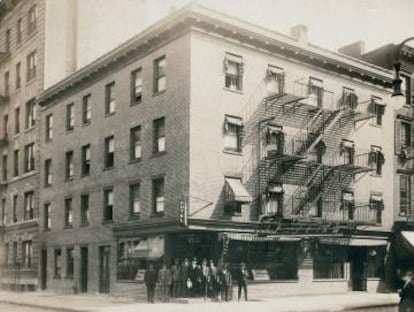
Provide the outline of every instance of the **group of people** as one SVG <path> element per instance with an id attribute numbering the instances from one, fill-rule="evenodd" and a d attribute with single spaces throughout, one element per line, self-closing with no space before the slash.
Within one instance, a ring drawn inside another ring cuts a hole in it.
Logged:
<path id="1" fill-rule="evenodd" d="M 161 293 L 161 299 L 167 302 L 170 296 L 177 298 L 180 297 L 202 297 L 206 300 L 208 298 L 215 301 L 228 301 L 232 300 L 232 291 L 233 279 L 227 265 L 221 265 L 217 266 L 213 260 L 203 259 L 199 264 L 196 258 L 192 259 L 191 264 L 187 257 L 181 263 L 177 258 L 169 269 L 165 263 L 164 263 L 158 273 L 153 264 L 149 264 L 144 276 L 144 282 L 147 288 L 147 300 L 153 304 L 154 300 L 155 289 L 158 283 Z M 247 286 L 249 274 L 244 263 L 241 263 L 237 274 L 238 296 L 239 301 L 243 290 L 245 300 L 247 300 Z"/>

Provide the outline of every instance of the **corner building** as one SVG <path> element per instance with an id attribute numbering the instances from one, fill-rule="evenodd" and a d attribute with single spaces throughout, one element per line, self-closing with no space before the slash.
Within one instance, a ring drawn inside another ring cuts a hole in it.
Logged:
<path id="1" fill-rule="evenodd" d="M 98 292 L 136 296 L 144 293 L 143 272 L 148 262 L 159 264 L 187 257 L 208 258 L 220 263 L 229 263 L 233 273 L 241 261 L 246 262 L 251 272 L 251 296 L 271 296 L 282 293 L 308 293 L 350 291 L 381 291 L 387 288 L 387 247 L 394 218 L 394 208 L 401 199 L 393 191 L 399 149 L 407 132 L 394 130 L 395 116 L 409 114 L 408 108 L 399 108 L 390 98 L 391 72 L 353 58 L 321 49 L 306 42 L 306 28 L 299 26 L 288 37 L 198 6 L 189 5 L 167 17 L 96 61 L 48 89 L 40 97 L 42 146 L 40 184 L 41 277 L 48 288 L 71 292 L 73 286 L 83 292 Z"/>

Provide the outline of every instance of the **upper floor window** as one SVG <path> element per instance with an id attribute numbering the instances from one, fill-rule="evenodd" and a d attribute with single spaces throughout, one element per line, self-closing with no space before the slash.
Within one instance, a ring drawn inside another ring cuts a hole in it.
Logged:
<path id="1" fill-rule="evenodd" d="M 62 268 L 62 256 L 61 249 L 55 249 L 54 252 L 54 277 L 57 278 L 61 278 Z"/>
<path id="2" fill-rule="evenodd" d="M 133 128 L 130 131 L 130 156 L 131 160 L 137 160 L 141 158 L 141 128 L 142 127 L 138 126 Z"/>
<path id="3" fill-rule="evenodd" d="M 343 87 L 342 102 L 342 106 L 346 108 L 354 109 L 357 107 L 358 103 L 358 97 L 355 92 L 354 89 Z"/>
<path id="4" fill-rule="evenodd" d="M 235 214 L 233 213 L 240 214 L 242 211 L 242 205 L 248 203 L 252 202 L 250 194 L 247 191 L 242 183 L 241 179 L 236 177 L 225 177 L 224 196 L 224 209 L 226 213 Z M 266 207 L 270 209 L 270 206 Z M 278 211 L 275 212 L 280 212 L 280 210 Z"/>
<path id="5" fill-rule="evenodd" d="M 53 139 L 53 116 L 54 115 L 50 114 L 46 116 L 46 141 L 49 141 Z"/>
<path id="6" fill-rule="evenodd" d="M 66 176 L 66 180 L 72 180 L 74 175 L 74 164 L 73 155 L 73 151 L 69 151 L 67 152 L 66 153 L 66 162 L 65 166 Z"/>
<path id="7" fill-rule="evenodd" d="M 308 88 L 308 92 L 309 98 L 315 101 L 316 106 L 318 107 L 322 107 L 323 99 L 323 90 L 324 92 L 323 85 L 323 81 L 319 79 L 310 76 L 309 81 Z"/>
<path id="8" fill-rule="evenodd" d="M 5 51 L 8 52 L 10 51 L 11 35 L 11 30 L 9 29 L 7 29 L 5 35 Z"/>
<path id="9" fill-rule="evenodd" d="M 35 166 L 34 147 L 34 143 L 32 143 L 25 146 L 25 167 L 25 172 L 29 172 L 35 170 Z"/>
<path id="10" fill-rule="evenodd" d="M 243 123 L 241 118 L 227 115 L 226 114 L 224 124 L 224 142 L 225 150 L 240 152 L 242 151 L 242 137 Z"/>
<path id="11" fill-rule="evenodd" d="M 113 206 L 114 204 L 113 189 L 111 188 L 104 190 L 104 206 L 103 217 L 104 221 L 112 221 L 113 219 Z"/>
<path id="12" fill-rule="evenodd" d="M 165 118 L 163 117 L 153 121 L 153 150 L 154 154 L 160 153 L 165 151 Z"/>
<path id="13" fill-rule="evenodd" d="M 26 104 L 26 129 L 29 128 L 33 127 L 35 124 L 36 116 L 36 112 L 35 99 L 30 99 Z"/>
<path id="14" fill-rule="evenodd" d="M 71 226 L 72 226 L 73 222 L 73 215 L 72 202 L 72 198 L 70 197 L 66 198 L 65 199 L 65 215 L 64 224 L 66 227 Z"/>
<path id="15" fill-rule="evenodd" d="M 285 73 L 283 69 L 272 65 L 268 65 L 267 73 L 266 77 L 267 81 L 266 85 L 267 87 L 267 91 L 269 94 L 281 94 L 284 92 L 285 82 Z"/>
<path id="16" fill-rule="evenodd" d="M 17 210 L 18 206 L 18 196 L 16 193 L 14 196 L 13 194 L 12 211 L 12 222 L 15 223 L 18 221 L 18 214 Z"/>
<path id="17" fill-rule="evenodd" d="M 74 120 L 75 116 L 74 107 L 74 103 L 71 103 L 66 106 L 66 131 L 72 131 L 74 128 Z"/>
<path id="18" fill-rule="evenodd" d="M 21 86 L 21 64 L 19 61 L 16 65 L 16 79 L 15 83 L 16 85 L 16 89 L 19 89 Z"/>
<path id="19" fill-rule="evenodd" d="M 142 101 L 142 69 L 140 68 L 136 70 L 134 70 L 131 74 L 131 105 L 136 104 Z"/>
<path id="20" fill-rule="evenodd" d="M 37 26 L 37 5 L 33 5 L 29 10 L 28 15 L 28 34 L 29 34 L 36 30 Z"/>
<path id="21" fill-rule="evenodd" d="M 47 230 L 51 229 L 51 204 L 49 203 L 45 203 L 44 206 L 44 229 Z"/>
<path id="22" fill-rule="evenodd" d="M 411 183 L 410 176 L 408 175 L 402 175 L 404 174 L 400 175 L 400 212 L 399 210 L 400 215 L 406 216 L 411 215 Z"/>
<path id="23" fill-rule="evenodd" d="M 32 241 L 30 240 L 28 241 L 23 241 L 22 244 L 22 264 L 24 268 L 31 268 L 32 266 L 32 258 L 33 254 Z"/>
<path id="24" fill-rule="evenodd" d="M 265 131 L 264 135 L 265 149 L 265 156 L 269 156 L 270 157 L 276 155 L 281 155 L 284 153 L 285 137 L 282 126 L 274 124 L 269 123 L 266 128 Z"/>
<path id="25" fill-rule="evenodd" d="M 82 194 L 80 198 L 80 215 L 81 225 L 88 225 L 89 223 L 89 194 Z"/>
<path id="26" fill-rule="evenodd" d="M 140 185 L 139 183 L 129 184 L 130 204 L 130 213 L 131 217 L 139 217 L 141 211 L 140 198 Z"/>
<path id="27" fill-rule="evenodd" d="M 89 124 L 91 121 L 91 94 L 87 94 L 89 95 L 85 95 L 82 100 L 82 124 L 85 125 Z"/>
<path id="28" fill-rule="evenodd" d="M 16 30 L 16 38 L 17 44 L 20 44 L 22 41 L 23 34 L 22 29 L 22 20 L 20 17 L 17 21 Z"/>
<path id="29" fill-rule="evenodd" d="M 4 74 L 4 94 L 5 96 L 9 96 L 10 92 L 10 75 L 9 71 L 6 71 Z"/>
<path id="30" fill-rule="evenodd" d="M 14 113 L 15 119 L 15 134 L 21 133 L 20 132 L 20 107 L 16 107 L 15 110 L 15 115 Z"/>
<path id="31" fill-rule="evenodd" d="M 8 177 L 8 167 L 7 169 L 8 163 L 8 158 L 7 154 L 2 156 L 2 181 L 7 181 Z"/>
<path id="32" fill-rule="evenodd" d="M 225 87 L 229 89 L 242 91 L 243 86 L 243 79 L 244 65 L 243 60 L 241 56 L 233 55 L 235 54 L 226 53 L 224 61 L 225 79 Z"/>
<path id="33" fill-rule="evenodd" d="M 411 105 L 412 101 L 412 91 L 411 87 L 412 81 L 410 76 L 409 75 L 401 74 L 402 83 L 401 86 L 401 90 L 402 92 L 405 96 L 406 100 L 406 104 Z"/>
<path id="34" fill-rule="evenodd" d="M 114 162 L 115 158 L 114 151 L 114 144 L 115 144 L 114 140 L 114 136 L 110 136 L 110 137 L 105 138 L 105 146 L 104 163 L 104 167 L 106 168 L 110 168 L 114 167 Z"/>
<path id="35" fill-rule="evenodd" d="M 399 119 L 395 120 L 395 153 L 399 155 L 404 152 L 411 147 L 411 121 L 409 120 L 408 120 Z"/>
<path id="36" fill-rule="evenodd" d="M 66 278 L 73 278 L 74 274 L 74 248 L 67 248 L 66 251 Z"/>
<path id="37" fill-rule="evenodd" d="M 24 203 L 25 207 L 24 214 L 24 220 L 30 220 L 34 218 L 34 192 L 32 191 L 28 192 L 27 191 L 24 195 Z"/>
<path id="38" fill-rule="evenodd" d="M 2 198 L 1 202 L 2 204 L 1 208 L 1 212 L 0 221 L 2 226 L 6 225 L 7 219 L 7 215 L 6 211 L 7 207 L 6 208 L 7 203 L 6 198 Z"/>
<path id="39" fill-rule="evenodd" d="M 382 175 L 382 167 L 385 161 L 385 158 L 383 153 L 381 147 L 375 146 L 371 146 L 371 150 L 369 154 L 369 160 L 370 166 L 374 171 L 376 175 Z"/>
<path id="40" fill-rule="evenodd" d="M 82 146 L 82 152 L 81 150 L 82 156 L 81 154 L 82 160 L 82 175 L 85 176 L 86 176 L 90 174 L 90 163 L 91 157 L 90 153 L 91 149 L 90 144 Z"/>
<path id="41" fill-rule="evenodd" d="M 46 186 L 48 186 L 52 185 L 52 159 L 47 159 L 45 160 L 44 169 L 44 175 L 45 173 L 44 180 L 45 178 L 44 183 L 45 181 L 44 185 Z"/>
<path id="42" fill-rule="evenodd" d="M 17 149 L 15 150 L 14 151 L 13 167 L 14 171 L 14 177 L 17 177 L 19 174 L 19 161 L 20 163 L 19 150 Z"/>
<path id="43" fill-rule="evenodd" d="M 163 56 L 154 61 L 154 92 L 155 94 L 160 93 L 166 90 L 166 58 L 167 57 Z"/>
<path id="44" fill-rule="evenodd" d="M 152 184 L 152 191 L 153 211 L 155 213 L 164 213 L 165 206 L 164 187 L 164 177 L 159 177 L 161 178 L 157 178 L 153 179 Z"/>
<path id="45" fill-rule="evenodd" d="M 382 222 L 382 212 L 384 209 L 384 205 L 383 198 L 381 194 L 377 195 L 372 194 L 370 197 L 370 208 L 373 212 L 375 215 L 375 221 L 377 224 L 381 224 Z"/>
<path id="46" fill-rule="evenodd" d="M 38 52 L 34 51 L 27 56 L 27 81 L 29 81 L 35 77 L 36 76 L 37 60 L 37 53 Z"/>
<path id="47" fill-rule="evenodd" d="M 355 203 L 354 196 L 353 192 L 349 191 L 344 191 L 342 194 L 342 200 L 341 207 L 343 211 L 343 215 L 345 219 L 352 220 L 354 220 L 355 214 Z"/>
<path id="48" fill-rule="evenodd" d="M 3 117 L 3 129 L 2 129 L 3 131 L 2 136 L 3 138 L 7 138 L 8 137 L 8 133 L 9 119 L 8 114 L 5 114 Z"/>
<path id="49" fill-rule="evenodd" d="M 385 112 L 385 105 L 380 97 L 372 96 L 371 99 L 370 108 L 371 106 L 371 113 L 375 114 L 374 115 L 374 124 L 381 126 L 383 123 L 383 116 Z"/>
<path id="50" fill-rule="evenodd" d="M 355 158 L 355 145 L 353 141 L 348 140 L 344 139 L 341 143 L 340 148 L 341 161 L 343 165 L 352 164 L 354 164 Z"/>
<path id="51" fill-rule="evenodd" d="M 115 113 L 115 82 L 111 82 L 105 86 L 105 115 L 107 115 Z"/>

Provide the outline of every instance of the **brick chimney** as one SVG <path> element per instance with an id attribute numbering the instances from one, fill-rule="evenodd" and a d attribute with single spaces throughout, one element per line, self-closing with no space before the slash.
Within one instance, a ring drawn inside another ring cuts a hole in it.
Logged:
<path id="1" fill-rule="evenodd" d="M 360 58 L 363 53 L 364 55 L 365 49 L 365 43 L 362 41 L 358 41 L 342 47 L 338 49 L 338 52 L 345 55 L 357 58 Z"/>
<path id="2" fill-rule="evenodd" d="M 307 43 L 308 41 L 308 27 L 302 24 L 299 24 L 294 26 L 291 29 L 291 37 L 292 37 L 296 40 L 301 43 Z"/>

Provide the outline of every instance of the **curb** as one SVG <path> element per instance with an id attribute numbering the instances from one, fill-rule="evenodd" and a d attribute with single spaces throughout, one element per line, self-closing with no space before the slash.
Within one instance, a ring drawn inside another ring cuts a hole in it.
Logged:
<path id="1" fill-rule="evenodd" d="M 358 311 L 366 309 L 372 309 L 385 308 L 398 307 L 399 303 L 384 303 L 382 304 L 362 305 L 350 307 L 346 307 L 341 311 Z"/>
<path id="2" fill-rule="evenodd" d="M 16 301 L 1 300 L 0 298 L 0 303 L 4 303 L 4 304 L 20 306 L 25 307 L 42 309 L 45 310 L 50 311 L 69 312 L 91 312 L 92 310 L 79 309 L 75 309 L 62 307 L 54 307 L 45 305 L 28 303 L 14 302 Z"/>

